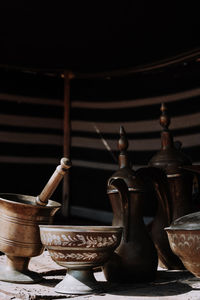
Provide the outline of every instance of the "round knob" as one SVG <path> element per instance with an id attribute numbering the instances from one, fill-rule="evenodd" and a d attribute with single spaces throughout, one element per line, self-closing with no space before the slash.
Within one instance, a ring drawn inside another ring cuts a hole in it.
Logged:
<path id="1" fill-rule="evenodd" d="M 162 103 L 161 106 L 160 111 L 161 109 L 160 124 L 163 128 L 164 130 L 168 130 L 168 128 L 170 124 L 170 117 L 166 106 L 165 103 Z"/>
<path id="2" fill-rule="evenodd" d="M 118 147 L 121 153 L 122 154 L 126 153 L 126 151 L 128 147 L 128 140 L 126 134 L 126 133 L 123 126 L 120 126 L 120 138 L 118 142 Z"/>

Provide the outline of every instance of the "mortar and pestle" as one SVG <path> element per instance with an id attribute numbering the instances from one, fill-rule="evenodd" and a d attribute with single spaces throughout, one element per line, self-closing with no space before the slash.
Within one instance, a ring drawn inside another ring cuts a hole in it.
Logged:
<path id="1" fill-rule="evenodd" d="M 56 169 L 45 186 L 40 195 L 36 197 L 28 195 L 5 193 L 0 193 L 0 251 L 6 254 L 6 262 L 4 267 L 0 271 L 0 280 L 9 282 L 22 283 L 33 283 L 41 281 L 42 279 L 41 275 L 28 269 L 28 265 L 31 257 L 40 255 L 44 249 L 40 239 L 39 224 L 52 224 L 53 218 L 57 210 L 61 207 L 60 203 L 50 200 L 49 199 L 57 187 L 63 177 L 71 166 L 71 161 L 67 158 L 62 158 Z"/>

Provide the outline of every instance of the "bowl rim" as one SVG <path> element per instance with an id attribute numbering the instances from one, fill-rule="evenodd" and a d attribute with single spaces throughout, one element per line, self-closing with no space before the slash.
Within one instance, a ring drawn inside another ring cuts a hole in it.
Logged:
<path id="1" fill-rule="evenodd" d="M 24 196 L 28 198 L 36 199 L 36 196 L 24 194 L 12 193 L 0 193 L 0 200 L 5 202 L 7 203 L 16 204 L 22 206 L 24 206 L 38 208 L 38 207 L 42 209 L 59 208 L 61 207 L 61 203 L 55 201 L 50 199 L 48 200 L 48 204 L 45 206 L 37 205 L 36 201 L 34 204 L 34 201 L 29 203 L 18 202 L 13 200 L 11 200 L 4 198 L 7 195 L 18 196 Z M 4 197 L 2 197 L 3 195 Z"/>
<path id="2" fill-rule="evenodd" d="M 72 232 L 114 232 L 112 231 L 116 232 L 124 230 L 122 226 L 102 225 L 104 226 L 98 225 L 93 225 L 95 226 L 89 225 L 49 225 L 41 224 L 43 225 L 39 225 L 40 230 L 51 229 L 51 231 L 57 231 L 59 228 L 61 231 Z"/>
<path id="3" fill-rule="evenodd" d="M 178 227 L 174 226 L 172 227 L 168 227 L 164 228 L 164 230 L 172 232 L 175 231 L 190 231 L 194 232 L 196 231 L 200 231 L 200 227 L 198 228 L 197 226 L 196 228 L 191 226 L 189 229 L 189 227 L 185 228 L 184 226 L 183 228 L 176 226 Z"/>

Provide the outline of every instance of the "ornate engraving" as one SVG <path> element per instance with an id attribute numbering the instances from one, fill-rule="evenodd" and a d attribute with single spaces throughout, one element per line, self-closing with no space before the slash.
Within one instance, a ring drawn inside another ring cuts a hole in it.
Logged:
<path id="1" fill-rule="evenodd" d="M 90 261 L 95 259 L 99 256 L 103 256 L 101 254 L 86 252 L 88 253 L 71 253 L 63 254 L 65 253 L 51 251 L 51 254 L 52 258 L 57 259 L 55 260 L 60 259 L 64 259 L 68 260 L 66 259 L 81 260 L 88 260 Z"/>
<path id="2" fill-rule="evenodd" d="M 180 235 L 176 234 L 170 235 L 170 242 L 173 249 L 174 247 L 174 249 L 178 247 L 180 249 L 190 249 L 195 246 L 196 251 L 198 251 L 200 248 L 200 235 L 196 234 L 192 233 L 194 234 L 182 234 Z"/>
<path id="3" fill-rule="evenodd" d="M 46 232 L 48 233 L 43 233 L 42 238 L 43 241 L 45 245 L 65 246 L 72 247 L 79 247 L 83 246 L 87 248 L 93 248 L 97 247 L 98 248 L 110 246 L 114 246 L 117 242 L 117 237 L 114 233 L 110 236 L 105 237 L 99 236 L 93 236 L 77 234 L 72 236 L 68 234 L 69 235 L 65 234 L 58 235 L 50 233 Z"/>

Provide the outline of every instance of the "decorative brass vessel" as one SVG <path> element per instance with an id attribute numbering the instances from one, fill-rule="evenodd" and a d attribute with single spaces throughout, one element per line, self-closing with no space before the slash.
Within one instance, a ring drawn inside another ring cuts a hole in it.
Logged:
<path id="1" fill-rule="evenodd" d="M 200 278 L 200 257 L 199 253 L 200 245 L 200 212 L 194 212 L 196 213 L 189 214 L 177 219 L 172 223 L 170 227 L 165 228 L 168 235 L 170 246 L 173 252 L 180 258 L 187 270 L 194 274 L 196 277 Z"/>
<path id="2" fill-rule="evenodd" d="M 39 225 L 40 229 L 41 240 L 43 244 L 48 250 L 53 260 L 58 264 L 68 269 L 65 277 L 55 288 L 55 292 L 66 294 L 89 294 L 97 291 L 101 291 L 101 287 L 94 277 L 93 272 L 94 267 L 102 266 L 112 256 L 113 252 L 119 244 L 121 239 L 122 228 L 117 226 L 71 226 Z"/>
<path id="3" fill-rule="evenodd" d="M 26 283 L 37 282 L 41 280 L 41 277 L 36 273 L 28 270 L 28 265 L 30 258 L 41 254 L 44 248 L 43 247 L 40 240 L 39 229 L 38 225 L 51 223 L 54 215 L 61 205 L 59 203 L 49 200 L 48 205 L 46 206 L 38 206 L 35 202 L 35 197 L 26 195 L 10 194 L 0 194 L 0 250 L 6 254 L 7 260 L 5 268 L 0 270 L 0 280 L 14 282 L 22 282 Z"/>
<path id="4" fill-rule="evenodd" d="M 127 151 L 128 145 L 128 140 L 124 129 L 121 125 L 120 130 L 120 138 L 118 142 L 118 147 L 120 151 L 119 158 L 119 169 L 109 178 L 107 186 L 107 191 L 113 212 L 113 217 L 112 226 L 123 226 L 123 232 L 121 242 L 111 259 L 104 265 L 103 269 L 106 279 L 113 282 L 126 283 L 145 282 L 154 280 L 156 276 L 158 261 L 157 251 L 145 225 L 143 218 L 144 196 L 146 191 L 146 187 L 142 177 L 146 174 L 150 181 L 149 168 L 142 168 L 138 171 L 131 169 Z M 159 174 L 159 170 L 155 169 Z"/>
<path id="5" fill-rule="evenodd" d="M 0 195 L 0 251 L 6 254 L 6 263 L 4 269 L 0 269 L 0 280 L 19 283 L 32 283 L 40 281 L 43 278 L 38 274 L 29 270 L 28 265 L 31 257 L 37 256 L 41 254 L 44 248 L 40 241 L 39 224 L 47 224 L 52 223 L 54 214 L 60 208 L 61 204 L 57 202 L 48 199 L 51 195 L 69 167 L 71 166 L 68 160 L 63 158 L 61 161 L 61 165 L 58 166 L 40 195 L 37 197 L 27 195 L 6 193 Z"/>
<path id="6" fill-rule="evenodd" d="M 185 155 L 181 149 L 181 143 L 175 143 L 171 132 L 168 128 L 170 124 L 170 117 L 166 105 L 162 102 L 161 109 L 160 124 L 163 128 L 161 135 L 161 149 L 153 156 L 149 162 L 149 166 L 161 169 L 165 172 L 167 178 L 166 187 L 169 191 L 167 201 L 163 201 L 162 197 L 158 197 L 158 206 L 162 207 L 162 212 L 158 209 L 152 226 L 151 233 L 154 242 L 157 246 L 159 257 L 159 261 L 161 265 L 169 269 L 184 269 L 184 266 L 177 256 L 175 256 L 171 250 L 164 228 L 170 225 L 172 221 L 180 217 L 193 212 L 192 201 L 192 196 L 193 174 L 195 170 L 192 165 L 190 158 Z"/>

